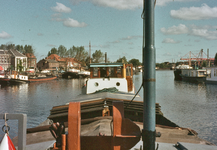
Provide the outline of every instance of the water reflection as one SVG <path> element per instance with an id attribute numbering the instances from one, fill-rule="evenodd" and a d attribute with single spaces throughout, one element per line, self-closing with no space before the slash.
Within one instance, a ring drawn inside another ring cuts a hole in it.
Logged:
<path id="1" fill-rule="evenodd" d="M 193 129 L 198 132 L 200 137 L 217 144 L 217 125 L 217 85 L 199 84 L 195 84 L 186 82 L 178 81 L 174 81 L 173 71 L 156 71 L 156 102 L 160 103 L 162 111 L 166 117 L 180 126 Z M 62 105 L 69 102 L 74 98 L 80 94 L 85 81 L 81 79 L 62 79 L 58 80 L 54 80 L 49 82 L 37 83 L 24 84 L 15 86 L 9 86 L 1 87 L 0 92 L 0 113 L 26 113 L 28 118 L 27 123 L 27 127 L 34 127 L 43 121 L 48 117 L 50 109 L 54 106 L 58 105 Z M 141 86 L 142 82 L 142 74 L 134 75 L 134 82 L 137 89 Z M 17 127 L 13 125 L 11 132 L 12 136 L 17 134 Z M 143 97 L 143 89 L 139 93 L 140 96 Z M 4 123 L 0 119 L 0 128 Z M 0 133 L 0 135 L 4 133 Z"/>
<path id="2" fill-rule="evenodd" d="M 216 110 L 217 106 L 217 85 L 213 85 L 201 83 L 197 84 L 198 83 L 192 83 L 180 81 L 175 81 L 174 78 L 173 71 L 156 71 L 156 102 L 160 103 L 162 111 L 166 117 L 180 126 L 194 129 L 199 133 L 199 137 L 203 138 L 213 143 L 217 144 L 217 112 Z M 134 77 L 135 82 L 138 83 L 142 81 L 142 76 L 140 75 Z M 138 93 L 142 96 L 143 92 Z"/>
<path id="3" fill-rule="evenodd" d="M 70 80 L 61 79 L 59 80 L 54 80 L 52 81 L 39 83 L 39 82 L 27 84 L 23 84 L 10 86 L 2 86 L 0 92 L 0 113 L 23 113 L 27 114 L 27 126 L 28 128 L 37 126 L 47 118 L 49 114 L 50 109 L 54 106 L 58 105 L 62 105 L 69 102 L 74 98 L 80 94 L 81 94 L 81 89 L 84 84 L 84 79 L 68 79 Z M 14 125 L 14 123 L 11 123 L 12 125 L 10 134 L 13 136 L 17 135 L 17 125 Z M 3 123 L 1 119 L 0 126 L 5 124 Z"/>

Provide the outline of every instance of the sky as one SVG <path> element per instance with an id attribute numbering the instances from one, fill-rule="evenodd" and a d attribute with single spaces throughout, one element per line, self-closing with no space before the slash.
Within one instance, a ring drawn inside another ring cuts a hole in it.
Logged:
<path id="1" fill-rule="evenodd" d="M 38 61 L 46 57 L 49 51 L 54 47 L 58 48 L 61 44 L 68 49 L 74 46 L 84 46 L 85 50 L 89 52 L 89 43 L 91 43 L 91 54 L 100 49 L 104 54 L 106 51 L 109 61 L 115 61 L 124 56 L 129 60 L 134 58 L 139 59 L 142 63 L 143 20 L 141 16 L 143 9 L 143 0 L 63 0 L 59 1 L 55 0 L 0 0 L 0 44 L 31 45 L 33 46 Z M 207 49 L 209 49 L 209 57 L 214 58 L 217 51 L 217 0 L 156 0 L 155 15 L 155 37 L 156 63 L 169 62 L 179 62 L 181 57 L 186 58 L 191 50 L 192 57 L 197 56 L 201 49 L 203 49 L 205 58 L 207 54 Z"/>

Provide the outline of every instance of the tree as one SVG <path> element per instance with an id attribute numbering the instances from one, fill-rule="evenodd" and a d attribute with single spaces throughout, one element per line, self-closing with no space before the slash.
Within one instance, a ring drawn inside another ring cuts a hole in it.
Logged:
<path id="1" fill-rule="evenodd" d="M 205 61 L 202 62 L 202 67 L 206 67 L 207 66 L 207 62 Z"/>
<path id="2" fill-rule="evenodd" d="M 48 56 L 50 56 L 52 54 L 58 54 L 58 51 L 55 47 L 53 48 L 48 52 Z"/>
<path id="3" fill-rule="evenodd" d="M 32 46 L 30 45 L 25 45 L 24 47 L 21 45 L 9 44 L 5 45 L 3 43 L 0 47 L 1 49 L 8 50 L 13 49 L 19 51 L 19 52 L 24 54 L 25 53 L 30 53 L 34 54 L 35 52 Z"/>
<path id="4" fill-rule="evenodd" d="M 6 50 L 15 49 L 15 44 L 1 44 L 0 48 Z"/>
<path id="5" fill-rule="evenodd" d="M 16 50 L 22 53 L 24 53 L 24 47 L 21 45 L 16 45 Z"/>
<path id="6" fill-rule="evenodd" d="M 125 56 L 123 56 L 123 57 L 118 59 L 116 62 L 119 63 L 123 63 L 127 64 L 127 60 Z"/>
<path id="7" fill-rule="evenodd" d="M 77 52 L 77 48 L 74 46 L 70 48 L 67 52 L 67 56 L 69 57 L 73 57 L 74 58 L 75 57 Z"/>
<path id="8" fill-rule="evenodd" d="M 21 60 L 19 58 L 17 61 L 17 70 L 18 72 L 22 72 L 23 68 L 24 68 Z"/>
<path id="9" fill-rule="evenodd" d="M 65 57 L 67 52 L 67 50 L 65 46 L 61 45 L 58 47 L 58 55 L 61 57 Z"/>
<path id="10" fill-rule="evenodd" d="M 131 63 L 132 63 L 135 68 L 136 68 L 142 64 L 140 63 L 139 59 L 132 59 L 128 62 Z"/>
<path id="11" fill-rule="evenodd" d="M 22 53 L 30 53 L 34 54 L 34 51 L 32 46 L 30 45 L 25 45 L 24 48 L 24 52 Z"/>
<path id="12" fill-rule="evenodd" d="M 84 46 L 77 47 L 73 46 L 67 51 L 67 54 L 68 56 L 76 59 L 82 63 L 82 65 L 83 65 L 87 64 L 85 63 L 88 56 L 88 52 L 86 50 L 85 52 Z"/>
<path id="13" fill-rule="evenodd" d="M 217 66 L 217 52 L 215 55 L 214 65 Z"/>
<path id="14" fill-rule="evenodd" d="M 95 63 L 100 63 L 104 61 L 104 53 L 101 52 L 101 50 L 96 50 L 92 55 L 92 62 Z"/>

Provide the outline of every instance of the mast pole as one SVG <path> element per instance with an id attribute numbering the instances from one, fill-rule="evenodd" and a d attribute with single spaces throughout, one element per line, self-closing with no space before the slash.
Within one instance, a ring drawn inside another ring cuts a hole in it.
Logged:
<path id="1" fill-rule="evenodd" d="M 143 48 L 143 64 L 144 68 L 143 75 L 143 86 L 144 90 L 143 97 L 144 104 L 143 105 L 143 129 L 142 133 L 143 141 L 143 150 L 155 150 L 155 129 L 156 119 L 155 121 L 156 115 L 155 117 L 156 90 L 155 67 L 156 59 L 154 41 L 154 9 L 155 1 L 153 0 L 144 0 L 144 6 L 145 12 L 144 10 L 145 16 L 144 14 L 145 18 L 143 21 L 143 27 L 144 29 L 143 33 L 143 37 L 147 37 L 143 40 L 144 45 Z"/>

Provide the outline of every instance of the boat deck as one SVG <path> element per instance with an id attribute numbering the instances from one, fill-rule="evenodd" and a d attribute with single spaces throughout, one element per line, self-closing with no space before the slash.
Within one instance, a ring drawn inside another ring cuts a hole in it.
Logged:
<path id="1" fill-rule="evenodd" d="M 159 143 L 159 150 L 176 150 L 178 149 L 173 146 L 178 143 L 176 142 L 183 143 L 188 146 L 194 146 L 195 150 L 212 150 L 217 150 L 217 146 L 212 145 L 212 143 L 210 143 L 204 140 L 199 138 L 197 135 L 193 134 L 191 130 L 183 128 L 171 127 L 166 126 L 156 125 L 156 132 L 160 132 L 161 136 L 160 137 L 156 137 L 156 144 Z M 27 134 L 27 148 L 28 150 L 32 150 L 45 149 L 50 147 L 54 144 L 55 140 L 51 134 L 50 131 L 41 131 L 43 132 L 39 132 L 31 133 Z M 112 130 L 110 124 L 111 126 L 112 117 L 107 117 L 107 119 L 98 120 L 86 125 L 81 125 L 81 136 L 97 136 L 100 134 L 99 133 L 106 136 L 110 136 Z M 132 149 L 134 150 L 135 148 L 139 149 L 142 144 L 142 143 L 141 139 L 140 142 L 135 145 Z M 139 122 L 135 122 L 142 130 L 143 124 Z M 15 138 L 12 140 L 15 145 L 17 145 L 17 138 Z M 194 149 L 190 148 L 188 148 L 192 150 Z M 67 132 L 67 127 L 66 130 Z"/>

